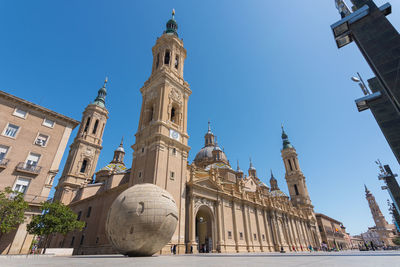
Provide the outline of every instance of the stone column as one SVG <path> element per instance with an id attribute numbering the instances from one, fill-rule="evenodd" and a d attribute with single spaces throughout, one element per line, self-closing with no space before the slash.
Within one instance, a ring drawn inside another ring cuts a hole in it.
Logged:
<path id="1" fill-rule="evenodd" d="M 307 248 L 308 248 L 308 247 L 310 243 L 306 230 L 304 221 L 302 220 L 301 219 L 301 224 L 303 232 L 303 236 L 304 235 Z"/>
<path id="2" fill-rule="evenodd" d="M 276 212 L 274 211 L 272 211 L 271 214 L 271 228 L 273 232 L 274 238 L 274 247 L 276 251 L 280 251 L 282 244 L 281 238 L 278 232 L 279 231 L 279 227 L 276 216 Z"/>
<path id="3" fill-rule="evenodd" d="M 262 234 L 261 236 L 260 225 L 259 218 L 258 209 L 255 207 L 254 211 L 256 216 L 256 220 L 257 232 L 260 249 L 262 251 L 264 251 L 263 245 Z"/>
<path id="4" fill-rule="evenodd" d="M 216 217 L 217 225 L 217 239 L 218 237 L 217 244 L 217 250 L 218 252 L 222 252 L 222 249 L 224 242 L 222 239 L 222 217 L 222 213 L 221 209 L 222 209 L 221 201 L 219 200 L 218 199 L 215 203 L 215 208 L 217 212 L 217 219 Z"/>
<path id="5" fill-rule="evenodd" d="M 232 208 L 233 226 L 233 231 L 235 244 L 235 248 L 236 252 L 239 252 L 238 239 L 239 241 L 238 232 L 236 218 L 236 205 L 237 205 L 233 199 L 232 204 Z"/>
<path id="6" fill-rule="evenodd" d="M 298 233 L 295 227 L 294 226 L 293 219 L 290 215 L 289 219 L 289 223 L 293 233 L 294 239 L 294 244 L 296 248 L 297 251 L 299 249 L 299 245 L 300 243 Z"/>
<path id="7" fill-rule="evenodd" d="M 247 208 L 245 204 L 243 204 L 242 209 L 243 218 L 244 222 L 244 229 L 245 239 L 246 243 L 247 251 L 250 252 L 250 248 L 249 231 L 249 227 L 247 214 L 246 210 Z"/>
<path id="8" fill-rule="evenodd" d="M 196 218 L 194 202 L 194 196 L 192 195 L 190 196 L 189 197 L 190 201 L 189 206 L 189 242 L 188 246 L 189 246 L 188 250 L 190 253 L 190 247 L 192 247 L 193 251 L 193 253 L 198 253 L 196 238 Z"/>
<path id="9" fill-rule="evenodd" d="M 296 229 L 299 236 L 299 243 L 302 250 L 304 250 L 305 242 L 304 236 L 302 230 L 300 223 L 300 219 L 299 221 L 298 217 L 295 221 Z"/>
<path id="10" fill-rule="evenodd" d="M 293 243 L 293 239 L 291 231 L 289 226 L 288 221 L 287 215 L 284 215 L 283 217 L 283 221 L 285 225 L 286 233 L 287 231 L 288 241 L 289 251 L 292 251 Z"/>
<path id="11" fill-rule="evenodd" d="M 268 247 L 268 249 L 271 253 L 272 250 L 271 246 L 272 248 L 273 243 L 271 239 L 273 238 L 271 232 L 270 226 L 269 219 L 268 211 L 264 209 L 263 212 L 263 218 L 265 230 L 266 239 Z"/>

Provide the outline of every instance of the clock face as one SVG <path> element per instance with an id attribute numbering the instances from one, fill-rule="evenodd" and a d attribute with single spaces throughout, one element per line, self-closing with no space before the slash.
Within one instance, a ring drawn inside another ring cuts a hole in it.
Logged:
<path id="1" fill-rule="evenodd" d="M 171 129 L 170 130 L 170 137 L 174 139 L 179 141 L 180 135 L 179 133 Z"/>

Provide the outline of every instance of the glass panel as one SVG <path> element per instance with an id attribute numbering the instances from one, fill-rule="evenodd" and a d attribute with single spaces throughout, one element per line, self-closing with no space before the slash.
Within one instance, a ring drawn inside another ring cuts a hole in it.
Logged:
<path id="1" fill-rule="evenodd" d="M 38 154 L 30 153 L 27 159 L 26 164 L 29 166 L 36 166 L 40 158 L 40 155 Z"/>
<path id="2" fill-rule="evenodd" d="M 41 134 L 40 133 L 35 142 L 35 144 L 42 146 L 45 146 L 47 142 L 48 136 Z"/>
<path id="3" fill-rule="evenodd" d="M 47 126 L 48 127 L 52 127 L 50 128 L 54 127 L 55 122 L 49 119 L 45 119 L 43 123 L 43 125 Z"/>
<path id="4" fill-rule="evenodd" d="M 20 127 L 12 124 L 9 124 L 5 132 L 5 134 L 6 136 L 15 137 L 17 132 L 19 128 Z"/>
<path id="5" fill-rule="evenodd" d="M 19 109 L 16 109 L 13 114 L 16 116 L 21 118 L 25 118 L 27 114 L 27 112 L 23 110 Z"/>
<path id="6" fill-rule="evenodd" d="M 0 161 L 5 158 L 5 154 L 6 155 L 8 151 L 8 147 L 4 146 L 0 146 Z"/>

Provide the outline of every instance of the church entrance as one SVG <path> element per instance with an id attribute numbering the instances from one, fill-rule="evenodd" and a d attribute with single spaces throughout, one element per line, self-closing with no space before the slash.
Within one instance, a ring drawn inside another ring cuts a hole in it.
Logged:
<path id="1" fill-rule="evenodd" d="M 211 210 L 206 206 L 201 206 L 198 211 L 196 217 L 196 240 L 198 245 L 198 249 L 199 253 L 209 253 L 213 251 L 213 249 L 215 249 L 214 245 L 213 230 L 213 216 Z"/>

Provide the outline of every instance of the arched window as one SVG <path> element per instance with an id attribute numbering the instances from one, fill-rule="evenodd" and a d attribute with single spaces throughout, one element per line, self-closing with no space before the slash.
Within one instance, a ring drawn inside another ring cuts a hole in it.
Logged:
<path id="1" fill-rule="evenodd" d="M 170 51 L 168 50 L 166 50 L 164 59 L 164 63 L 165 65 L 169 65 L 170 61 Z"/>
<path id="2" fill-rule="evenodd" d="M 297 195 L 299 195 L 299 192 L 296 184 L 294 184 L 294 188 L 296 196 Z"/>
<path id="3" fill-rule="evenodd" d="M 81 173 L 85 173 L 86 171 L 87 166 L 88 162 L 87 159 L 84 159 L 82 163 L 80 171 Z"/>
<path id="4" fill-rule="evenodd" d="M 92 133 L 95 134 L 96 134 L 97 128 L 98 128 L 99 120 L 97 119 L 94 125 L 94 127 Z"/>
<path id="5" fill-rule="evenodd" d="M 295 169 L 297 170 L 298 168 L 296 163 L 296 159 L 293 160 L 293 161 Z"/>
<path id="6" fill-rule="evenodd" d="M 84 127 L 84 132 L 87 132 L 90 124 L 90 117 L 89 117 L 86 122 L 85 129 Z"/>
<path id="7" fill-rule="evenodd" d="M 150 109 L 149 120 L 149 122 L 153 120 L 154 110 L 152 106 Z"/>
<path id="8" fill-rule="evenodd" d="M 174 107 L 172 107 L 171 112 L 171 121 L 174 122 L 175 122 L 176 116 L 176 111 Z"/>
<path id="9" fill-rule="evenodd" d="M 175 60 L 175 64 L 174 65 L 176 69 L 178 69 L 179 63 L 179 57 L 180 56 L 176 55 Z"/>
<path id="10" fill-rule="evenodd" d="M 88 209 L 86 216 L 86 217 L 90 217 L 92 208 L 93 207 L 89 206 Z"/>
<path id="11" fill-rule="evenodd" d="M 292 165 L 290 159 L 288 159 L 289 166 L 291 171 L 293 171 Z"/>
<path id="12" fill-rule="evenodd" d="M 159 64 L 159 54 L 157 54 L 156 61 L 156 70 L 158 68 Z"/>

